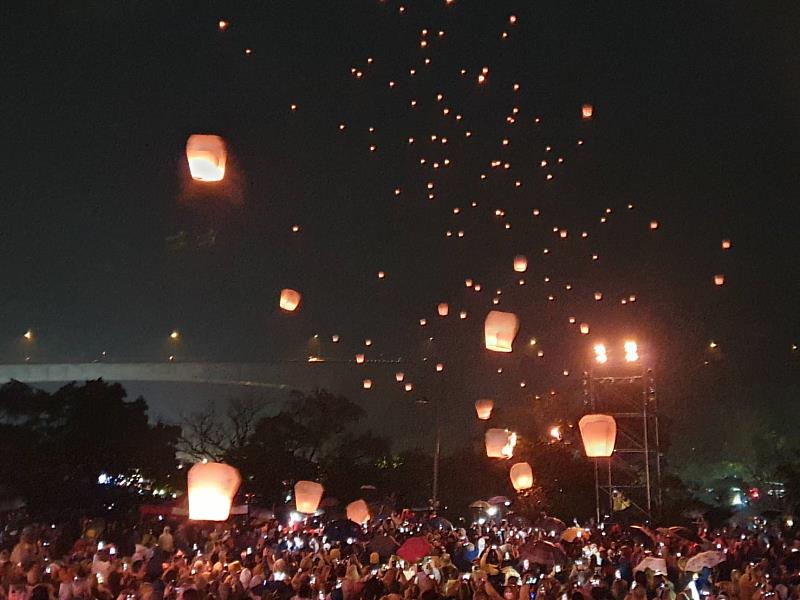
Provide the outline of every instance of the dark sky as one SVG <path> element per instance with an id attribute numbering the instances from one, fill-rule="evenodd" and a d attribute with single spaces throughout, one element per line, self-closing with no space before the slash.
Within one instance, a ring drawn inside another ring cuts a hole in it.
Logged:
<path id="1" fill-rule="evenodd" d="M 0 349 L 6 362 L 93 360 L 104 350 L 112 360 L 164 360 L 265 361 L 308 357 L 309 353 L 346 360 L 365 350 L 369 358 L 400 358 L 420 394 L 445 396 L 451 437 L 458 440 L 472 427 L 472 402 L 483 395 L 496 398 L 508 426 L 546 422 L 559 407 L 580 404 L 580 373 L 595 340 L 617 349 L 626 337 L 635 336 L 658 375 L 663 411 L 680 424 L 710 408 L 749 405 L 775 416 L 775 427 L 795 421 L 800 334 L 797 208 L 800 113 L 800 7 L 793 3 L 613 2 L 410 1 L 402 14 L 397 0 L 341 2 L 74 2 L 5 4 L 2 10 L 0 212 Z M 369 411 L 371 423 L 403 444 L 420 436 L 418 408 L 389 381 L 353 396 Z M 224 185 L 192 183 L 183 150 L 191 133 L 223 135 L 231 153 Z M 512 355 L 490 355 L 482 347 L 482 323 L 499 288 L 500 309 L 519 313 L 523 326 Z M 229 390 L 139 385 L 163 415 Z M 279 314 L 276 297 L 283 286 L 303 291 L 303 305 L 297 315 Z M 523 287 L 511 267 L 514 254 L 527 254 L 530 264 Z M 370 367 L 355 367 L 343 390 L 355 390 Z M 166 339 L 176 327 L 184 338 L 176 351 Z M 436 303 L 450 302 L 451 316 L 436 318 Z M 591 325 L 591 335 L 581 336 L 569 317 Z M 595 106 L 591 122 L 579 118 L 582 103 Z M 467 276 L 484 286 L 479 294 L 464 286 Z M 37 334 L 34 345 L 20 341 L 29 326 Z M 445 377 L 432 373 L 438 360 L 446 363 Z M 484 65 L 490 70 L 483 86 L 475 80 Z M 715 273 L 725 273 L 725 286 L 713 286 Z M 492 160 L 511 163 L 511 169 L 489 167 Z M 555 390 L 557 402 L 535 400 Z M 179 248 L 173 237 L 183 232 L 187 245 Z M 551 228 L 567 228 L 564 241 Z M 431 168 L 448 157 L 449 167 Z"/>

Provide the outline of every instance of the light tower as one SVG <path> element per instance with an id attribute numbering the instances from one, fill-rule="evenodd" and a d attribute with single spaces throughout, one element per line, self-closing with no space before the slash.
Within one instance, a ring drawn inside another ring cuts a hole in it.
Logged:
<path id="1" fill-rule="evenodd" d="M 606 477 L 600 475 L 600 464 L 595 458 L 597 511 L 598 523 L 601 517 L 601 498 L 608 498 L 607 516 L 613 518 L 615 510 L 633 509 L 649 520 L 661 510 L 661 477 L 659 429 L 655 380 L 653 370 L 648 364 L 646 355 L 641 355 L 638 343 L 630 338 L 613 344 L 597 342 L 593 346 L 593 360 L 584 375 L 584 401 L 588 410 L 613 416 L 617 424 L 617 440 L 612 456 L 607 460 Z"/>

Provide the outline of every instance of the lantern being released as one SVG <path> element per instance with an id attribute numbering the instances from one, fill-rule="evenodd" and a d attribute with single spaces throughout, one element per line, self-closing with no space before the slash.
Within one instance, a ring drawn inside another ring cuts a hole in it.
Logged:
<path id="1" fill-rule="evenodd" d="M 510 478 L 513 486 L 516 491 L 523 491 L 532 488 L 533 484 L 533 476 L 531 466 L 526 462 L 521 462 L 513 465 L 510 470 Z"/>
<path id="2" fill-rule="evenodd" d="M 475 407 L 478 419 L 483 420 L 488 420 L 491 416 L 493 409 L 494 405 L 494 401 L 491 399 L 480 399 L 475 402 Z"/>
<path id="3" fill-rule="evenodd" d="M 499 311 L 490 311 L 485 320 L 485 345 L 488 350 L 499 352 L 512 352 L 512 345 L 519 329 L 519 320 L 517 314 Z"/>
<path id="4" fill-rule="evenodd" d="M 487 457 L 494 458 L 502 458 L 507 459 L 512 457 L 516 441 L 516 433 L 510 431 L 505 429 L 494 428 L 488 430 L 485 435 L 485 442 Z"/>
<path id="5" fill-rule="evenodd" d="M 360 525 L 362 525 L 370 520 L 370 513 L 368 505 L 362 498 L 347 505 L 346 510 L 346 514 L 348 519 Z"/>
<path id="6" fill-rule="evenodd" d="M 444 303 L 439 303 L 437 307 L 437 311 L 439 316 L 444 317 L 448 316 L 449 312 L 449 306 L 448 304 L 443 302 Z"/>
<path id="7" fill-rule="evenodd" d="M 513 266 L 515 272 L 521 273 L 527 271 L 528 264 L 527 257 L 523 255 L 517 255 L 514 259 Z"/>
<path id="8" fill-rule="evenodd" d="M 279 304 L 281 309 L 291 312 L 297 309 L 301 300 L 301 294 L 295 290 L 289 288 L 281 290 Z"/>
<path id="9" fill-rule="evenodd" d="M 194 180 L 208 182 L 221 181 L 224 177 L 227 158 L 227 152 L 224 140 L 216 135 L 194 134 L 188 138 L 186 146 L 186 153 L 191 175 Z"/>
<path id="10" fill-rule="evenodd" d="M 587 457 L 611 457 L 615 445 L 617 428 L 615 420 L 612 416 L 601 414 L 589 414 L 581 418 L 579 422 L 579 427 Z"/>
<path id="11" fill-rule="evenodd" d="M 223 521 L 228 519 L 232 502 L 241 482 L 241 478 L 237 469 L 229 465 L 213 462 L 195 464 L 188 472 L 188 485 L 189 519 L 196 520 Z"/>
<path id="12" fill-rule="evenodd" d="M 317 509 L 321 500 L 324 490 L 323 486 L 319 483 L 308 481 L 298 481 L 294 487 L 295 499 L 297 511 L 306 514 L 313 514 Z"/>

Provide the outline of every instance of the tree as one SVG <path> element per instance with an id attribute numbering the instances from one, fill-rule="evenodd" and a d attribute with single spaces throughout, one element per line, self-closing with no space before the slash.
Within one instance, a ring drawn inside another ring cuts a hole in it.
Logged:
<path id="1" fill-rule="evenodd" d="M 265 404 L 261 399 L 253 397 L 235 398 L 228 401 L 228 405 L 224 415 L 219 415 L 215 402 L 209 402 L 205 409 L 182 417 L 179 451 L 195 460 L 209 459 L 215 461 L 224 460 L 227 455 L 237 451 L 247 444 L 254 431 L 258 419 L 263 413 Z"/>
<path id="2" fill-rule="evenodd" d="M 175 454 L 180 428 L 157 423 L 148 423 L 147 404 L 141 397 L 130 402 L 122 385 L 95 380 L 81 385 L 70 383 L 52 394 L 15 382 L 0 387 L 0 449 L 5 459 L 0 466 L 0 478 L 11 492 L 23 498 L 32 514 L 41 515 L 100 511 L 109 494 L 98 493 L 98 476 L 105 474 L 138 482 L 143 480 L 153 487 L 175 486 Z M 134 496 L 121 488 L 115 497 Z"/>

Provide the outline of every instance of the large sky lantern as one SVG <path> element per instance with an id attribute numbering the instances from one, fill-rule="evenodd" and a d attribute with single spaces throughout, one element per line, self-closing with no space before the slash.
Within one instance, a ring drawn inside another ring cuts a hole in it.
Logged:
<path id="1" fill-rule="evenodd" d="M 320 503 L 324 490 L 323 486 L 319 483 L 302 480 L 296 483 L 294 488 L 296 507 L 298 512 L 306 514 L 311 514 L 315 513 Z"/>
<path id="2" fill-rule="evenodd" d="M 189 518 L 193 520 L 224 521 L 228 519 L 233 499 L 241 482 L 241 478 L 237 469 L 229 465 L 215 462 L 193 464 L 187 475 L 189 512 Z"/>
<path id="3" fill-rule="evenodd" d="M 526 271 L 528 267 L 527 257 L 523 255 L 516 255 L 514 258 L 513 265 L 514 271 L 521 273 Z"/>
<path id="4" fill-rule="evenodd" d="M 487 457 L 492 458 L 498 458 L 507 459 L 512 457 L 514 448 L 516 444 L 516 433 L 510 431 L 506 429 L 493 428 L 486 431 L 485 438 L 485 444 Z"/>
<path id="5" fill-rule="evenodd" d="M 519 320 L 516 314 L 512 313 L 492 310 L 487 314 L 484 327 L 485 331 L 485 345 L 488 350 L 499 352 L 512 352 L 512 344 L 519 330 Z"/>
<path id="6" fill-rule="evenodd" d="M 533 485 L 533 476 L 532 469 L 529 463 L 525 462 L 520 462 L 513 465 L 510 470 L 510 479 L 515 490 L 519 492 L 531 489 Z"/>
<path id="7" fill-rule="evenodd" d="M 448 316 L 449 312 L 449 307 L 448 303 L 442 302 L 443 303 L 439 303 L 437 307 L 437 311 L 439 316 L 444 317 Z"/>
<path id="8" fill-rule="evenodd" d="M 191 175 L 194 180 L 205 182 L 215 182 L 223 180 L 227 161 L 227 152 L 225 142 L 219 135 L 193 134 L 188 139 L 186 145 L 186 153 Z"/>
<path id="9" fill-rule="evenodd" d="M 493 409 L 494 405 L 494 401 L 491 399 L 480 399 L 475 402 L 475 407 L 478 419 L 482 420 L 486 420 L 490 419 Z"/>
<path id="10" fill-rule="evenodd" d="M 286 288 L 281 290 L 279 305 L 281 309 L 290 312 L 295 311 L 299 306 L 301 299 L 301 293 L 295 290 Z"/>
<path id="11" fill-rule="evenodd" d="M 615 419 L 611 415 L 598 414 L 589 414 L 582 417 L 579 422 L 579 428 L 587 457 L 611 457 L 615 446 L 617 428 Z"/>
<path id="12" fill-rule="evenodd" d="M 361 525 L 365 524 L 371 517 L 368 505 L 363 499 L 359 499 L 348 504 L 346 508 L 346 515 L 349 520 Z"/>

